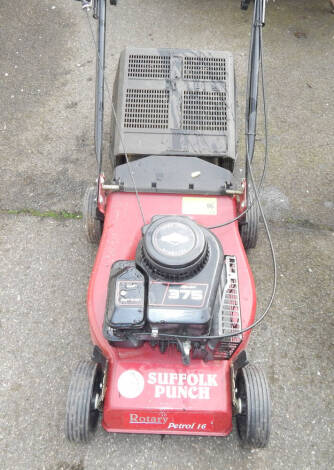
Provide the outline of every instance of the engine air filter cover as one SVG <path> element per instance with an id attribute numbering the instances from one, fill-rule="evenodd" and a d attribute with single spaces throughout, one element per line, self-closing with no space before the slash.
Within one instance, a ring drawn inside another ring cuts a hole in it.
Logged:
<path id="1" fill-rule="evenodd" d="M 187 217 L 177 216 L 163 216 L 158 218 L 153 219 L 151 224 L 145 227 L 143 231 L 143 255 L 149 266 L 162 275 L 190 275 L 199 269 L 205 261 L 208 248 L 206 239 L 203 231 L 200 226 Z"/>

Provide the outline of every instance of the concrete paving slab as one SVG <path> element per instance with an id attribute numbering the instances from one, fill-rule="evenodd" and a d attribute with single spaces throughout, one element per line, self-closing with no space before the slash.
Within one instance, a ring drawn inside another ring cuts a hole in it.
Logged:
<path id="1" fill-rule="evenodd" d="M 4 110 L 0 120 L 2 193 L 0 207 L 5 209 L 29 207 L 42 210 L 53 209 L 76 211 L 80 209 L 82 196 L 87 185 L 96 179 L 93 145 L 94 51 L 86 18 L 77 2 L 65 0 L 54 2 L 50 0 L 18 0 L 9 4 L 4 2 L 0 8 L 2 25 L 0 54 L 2 81 L 0 95 Z M 324 0 L 305 1 L 282 0 L 269 3 L 267 11 L 267 25 L 264 31 L 265 51 L 265 69 L 269 118 L 270 154 L 266 194 L 270 204 L 268 215 L 272 214 L 272 207 L 278 207 L 280 218 L 334 226 L 334 194 L 332 188 L 334 140 L 331 123 L 334 119 L 333 44 L 334 17 L 328 2 Z M 108 46 L 106 75 L 112 85 L 120 51 L 127 45 L 149 47 L 156 46 L 229 50 L 234 53 L 239 94 L 240 137 L 243 133 L 244 97 L 251 12 L 240 12 L 238 0 L 213 0 L 208 3 L 197 0 L 142 1 L 136 0 L 122 0 L 117 8 L 108 8 Z M 109 125 L 110 107 L 107 99 L 106 106 L 105 147 L 109 141 Z M 259 156 L 263 133 L 259 128 Z M 278 193 L 280 197 L 270 197 Z M 243 147 L 241 138 L 241 157 Z"/>
<path id="2" fill-rule="evenodd" d="M 59 221 L 28 216 L 2 216 L 0 239 L 2 289 L 0 294 L 1 316 L 2 372 L 0 399 L 2 404 L 1 427 L 1 469 L 85 470 L 114 468 L 119 469 L 218 469 L 327 469 L 333 457 L 332 423 L 332 392 L 334 381 L 332 372 L 333 338 L 333 303 L 332 286 L 334 258 L 333 249 L 333 232 L 308 230 L 293 226 L 273 226 L 273 236 L 276 247 L 280 272 L 277 299 L 268 321 L 254 331 L 249 350 L 251 360 L 265 369 L 269 380 L 273 404 L 272 436 L 268 450 L 241 450 L 235 430 L 228 438 L 132 435 L 107 434 L 101 427 L 88 445 L 75 445 L 65 441 L 64 423 L 67 388 L 71 374 L 78 361 L 89 357 L 92 351 L 85 308 L 86 289 L 96 249 L 85 240 L 80 221 Z M 264 235 L 262 231 L 258 248 L 250 252 L 250 259 L 256 279 L 260 313 L 270 291 L 271 271 Z"/>
<path id="3" fill-rule="evenodd" d="M 106 433 L 100 428 L 92 442 L 85 446 L 67 443 L 63 431 L 66 396 L 69 378 L 78 360 L 89 357 L 91 349 L 85 306 L 86 289 L 96 250 L 84 239 L 80 220 L 47 218 L 0 213 L 1 342 L 2 358 L 0 396 L 1 406 L 0 447 L 2 458 L 0 468 L 9 469 L 82 470 L 101 469 L 198 469 L 327 469 L 333 459 L 332 359 L 333 353 L 333 252 L 334 200 L 332 187 L 333 165 L 333 45 L 334 17 L 326 0 L 278 0 L 269 3 L 267 25 L 264 32 L 270 143 L 270 162 L 264 200 L 265 209 L 271 220 L 279 267 L 279 283 L 275 306 L 267 322 L 254 332 L 249 350 L 252 359 L 265 368 L 269 379 L 273 402 L 272 438 L 268 449 L 250 452 L 240 449 L 235 431 L 228 439 L 196 437 L 119 435 Z M 17 0 L 0 4 L 1 115 L 0 120 L 0 209 L 38 211 L 79 211 L 86 186 L 96 178 L 93 145 L 94 55 L 86 20 L 78 2 L 63 0 Z M 117 8 L 109 8 L 109 43 L 113 46 L 108 55 L 107 76 L 112 84 L 120 51 L 127 45 L 226 49 L 234 52 L 239 93 L 240 136 L 243 128 L 242 120 L 251 12 L 241 13 L 238 0 L 171 0 L 164 2 L 157 0 L 122 0 Z M 271 270 L 263 231 L 257 248 L 249 254 L 256 278 L 260 312 L 268 296 Z M 106 102 L 105 146 L 108 142 L 110 107 Z M 258 154 L 260 158 L 264 134 L 260 131 Z"/>

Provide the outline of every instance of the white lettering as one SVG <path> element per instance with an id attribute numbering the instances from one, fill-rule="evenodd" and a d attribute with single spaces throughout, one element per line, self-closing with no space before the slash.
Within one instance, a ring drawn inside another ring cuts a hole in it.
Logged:
<path id="1" fill-rule="evenodd" d="M 168 424 L 168 429 L 183 429 L 190 430 L 194 429 L 196 423 L 188 424 L 183 423 L 177 424 L 172 422 Z"/>
<path id="2" fill-rule="evenodd" d="M 166 372 L 149 372 L 147 378 L 147 384 L 155 386 L 154 393 L 155 399 L 164 396 L 170 399 L 195 399 L 206 400 L 210 399 L 210 393 L 211 387 L 218 387 L 217 378 L 217 374 L 192 373 L 188 374 L 184 373 Z"/>
<path id="3" fill-rule="evenodd" d="M 178 389 L 178 398 L 187 398 L 187 387 L 185 386 L 179 386 Z"/>
<path id="4" fill-rule="evenodd" d="M 191 292 L 191 294 L 192 300 L 197 301 L 202 301 L 203 299 L 203 292 L 200 290 L 195 290 Z"/>
<path id="5" fill-rule="evenodd" d="M 210 399 L 210 391 L 209 387 L 200 387 L 199 390 L 198 398 L 201 399 Z"/>
<path id="6" fill-rule="evenodd" d="M 129 422 L 133 424 L 133 423 L 142 424 L 166 424 L 168 420 L 168 418 L 167 417 L 155 416 L 145 416 L 147 417 L 141 416 L 139 418 L 138 414 L 132 414 L 131 412 Z"/>
<path id="7" fill-rule="evenodd" d="M 197 429 L 201 430 L 205 430 L 206 428 L 206 424 L 198 424 Z"/>
<path id="8" fill-rule="evenodd" d="M 215 386 L 217 387 L 218 385 L 216 381 L 216 379 L 217 375 L 215 374 L 208 374 L 207 376 L 208 380 L 208 384 L 206 385 L 211 386 Z"/>
<path id="9" fill-rule="evenodd" d="M 188 385 L 192 386 L 197 385 L 198 381 L 198 376 L 194 374 L 189 374 L 187 377 L 187 381 Z"/>
<path id="10" fill-rule="evenodd" d="M 170 376 L 170 384 L 174 385 L 177 380 L 178 376 L 179 375 L 175 373 L 171 373 Z"/>
<path id="11" fill-rule="evenodd" d="M 156 382 L 156 373 L 154 372 L 150 372 L 148 375 L 148 381 L 147 379 L 148 384 L 154 385 Z"/>
<path id="12" fill-rule="evenodd" d="M 169 288 L 168 293 L 168 298 L 171 300 L 178 300 L 179 298 L 179 290 L 171 288 Z"/>
<path id="13" fill-rule="evenodd" d="M 181 298 L 184 300 L 187 300 L 191 294 L 192 292 L 189 290 L 184 289 L 180 289 Z"/>
<path id="14" fill-rule="evenodd" d="M 130 423 L 137 423 L 137 421 L 138 415 L 136 414 L 130 414 Z"/>
<path id="15" fill-rule="evenodd" d="M 166 394 L 167 398 L 176 398 L 176 386 L 166 386 Z"/>
<path id="16" fill-rule="evenodd" d="M 185 382 L 187 377 L 185 373 L 182 373 L 177 376 L 179 376 L 179 380 L 178 384 L 181 385 L 183 385 Z"/>
<path id="17" fill-rule="evenodd" d="M 197 387 L 191 387 L 190 389 L 189 387 L 188 395 L 189 393 L 189 398 L 194 399 L 198 398 L 197 393 L 196 393 L 198 389 Z"/>
<path id="18" fill-rule="evenodd" d="M 159 398 L 161 395 L 165 393 L 165 387 L 161 385 L 156 385 L 155 390 L 155 398 Z"/>
<path id="19" fill-rule="evenodd" d="M 161 385 L 168 385 L 166 384 L 170 383 L 169 381 L 169 374 L 167 373 L 158 373 L 158 378 L 157 383 Z"/>
<path id="20" fill-rule="evenodd" d="M 199 374 L 199 386 L 205 386 L 208 384 L 205 381 L 204 374 Z"/>
<path id="21" fill-rule="evenodd" d="M 202 290 L 198 289 L 192 290 L 194 288 L 189 286 L 181 286 L 180 289 L 173 288 L 169 288 L 167 296 L 169 300 L 188 300 L 190 299 L 197 302 L 199 301 L 203 301 L 204 292 Z"/>

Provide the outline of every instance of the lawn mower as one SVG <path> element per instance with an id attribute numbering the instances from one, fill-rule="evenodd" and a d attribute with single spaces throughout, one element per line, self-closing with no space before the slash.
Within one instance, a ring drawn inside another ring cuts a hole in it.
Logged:
<path id="1" fill-rule="evenodd" d="M 95 147 L 98 169 L 97 183 L 86 190 L 83 206 L 83 221 L 88 240 L 99 245 L 88 289 L 87 304 L 91 336 L 94 346 L 91 360 L 80 362 L 72 377 L 68 391 L 65 432 L 70 441 L 87 441 L 96 427 L 101 413 L 104 430 L 111 432 L 228 436 L 234 415 L 241 442 L 248 447 L 265 447 L 269 440 L 271 416 L 269 389 L 264 373 L 259 367 L 249 364 L 245 350 L 251 331 L 266 315 L 273 301 L 276 279 L 276 264 L 273 291 L 265 312 L 255 321 L 256 301 L 254 281 L 245 251 L 256 246 L 260 214 L 268 235 L 274 262 L 274 252 L 259 197 L 263 178 L 258 186 L 254 183 L 252 164 L 255 143 L 258 92 L 262 67 L 262 30 L 265 20 L 265 0 L 255 0 L 250 47 L 247 90 L 245 179 L 239 180 L 233 173 L 237 155 L 236 120 L 236 93 L 233 57 L 229 52 L 163 48 L 126 48 L 121 54 L 112 93 L 104 76 L 107 0 L 81 1 L 96 48 Z M 108 178 L 102 173 L 104 91 L 109 95 L 112 111 L 110 158 L 112 170 Z M 97 39 L 92 28 L 91 11 L 97 22 Z M 246 9 L 250 1 L 242 1 L 241 8 Z"/>

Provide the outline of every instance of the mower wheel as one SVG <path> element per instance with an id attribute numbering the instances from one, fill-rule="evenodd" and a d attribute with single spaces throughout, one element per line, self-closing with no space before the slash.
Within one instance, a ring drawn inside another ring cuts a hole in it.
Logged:
<path id="1" fill-rule="evenodd" d="M 241 400 L 241 413 L 236 415 L 238 433 L 242 443 L 245 447 L 258 448 L 262 448 L 267 446 L 269 440 L 271 425 L 271 404 L 268 384 L 265 376 L 262 370 L 252 365 L 248 365 L 238 370 L 236 381 L 236 398 Z"/>
<path id="2" fill-rule="evenodd" d="M 102 387 L 103 374 L 101 365 L 93 361 L 80 361 L 72 376 L 68 392 L 66 412 L 65 434 L 69 441 L 76 442 L 87 442 L 96 428 L 98 423 L 99 413 L 97 405 L 97 399 L 101 393 Z"/>
<path id="3" fill-rule="evenodd" d="M 257 243 L 258 233 L 259 214 L 259 210 L 255 195 L 251 190 L 248 194 L 248 200 L 247 202 L 250 209 L 247 211 L 245 216 L 239 224 L 239 229 L 242 241 L 245 249 L 255 248 Z"/>
<path id="4" fill-rule="evenodd" d="M 98 244 L 100 240 L 102 232 L 102 221 L 97 218 L 96 211 L 97 207 L 96 194 L 96 187 L 92 186 L 88 187 L 85 193 L 83 203 L 83 218 L 84 228 L 88 241 L 92 243 Z"/>

